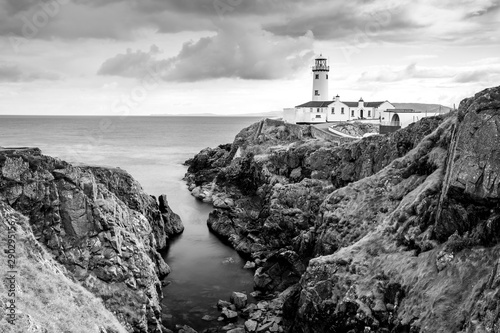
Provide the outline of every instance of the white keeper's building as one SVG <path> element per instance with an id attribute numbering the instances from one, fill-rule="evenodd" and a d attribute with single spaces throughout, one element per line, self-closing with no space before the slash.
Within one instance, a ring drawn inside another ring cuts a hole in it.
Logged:
<path id="1" fill-rule="evenodd" d="M 426 113 L 407 109 L 398 109 L 388 101 L 365 102 L 361 97 L 358 102 L 346 101 L 341 101 L 339 94 L 332 100 L 328 98 L 329 67 L 326 58 L 320 56 L 315 59 L 315 63 L 312 69 L 313 79 L 312 100 L 304 104 L 298 105 L 294 108 L 288 108 L 283 110 L 283 118 L 286 122 L 293 123 L 302 123 L 309 124 L 331 122 L 341 122 L 358 121 L 402 128 L 426 116 Z"/>

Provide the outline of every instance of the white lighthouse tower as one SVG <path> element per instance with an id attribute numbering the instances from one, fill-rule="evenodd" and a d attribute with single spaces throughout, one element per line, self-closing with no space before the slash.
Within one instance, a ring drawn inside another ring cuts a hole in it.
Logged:
<path id="1" fill-rule="evenodd" d="M 312 101 L 328 101 L 328 93 L 329 89 L 328 85 L 329 67 L 327 63 L 327 59 L 321 55 L 315 59 L 315 64 L 312 68 L 313 76 L 313 80 Z"/>

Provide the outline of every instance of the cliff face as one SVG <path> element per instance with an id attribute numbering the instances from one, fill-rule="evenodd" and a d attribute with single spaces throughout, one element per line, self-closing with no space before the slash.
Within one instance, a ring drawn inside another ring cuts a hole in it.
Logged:
<path id="1" fill-rule="evenodd" d="M 2 309 L 0 313 L 0 331 L 4 333 L 25 332 L 41 333 L 46 332 L 111 333 L 127 333 L 125 329 L 104 305 L 102 300 L 93 295 L 82 286 L 68 278 L 68 273 L 65 268 L 54 259 L 34 237 L 28 218 L 15 211 L 4 202 L 0 202 L 0 233 L 1 243 L 7 251 L 0 251 L 0 259 L 4 268 L 8 268 L 8 263 L 13 263 L 11 256 L 15 257 L 14 269 L 8 269 L 2 270 L 2 282 L 0 286 L 0 305 Z M 7 247 L 8 239 L 16 241 Z M 12 316 L 11 310 L 14 305 L 16 314 Z M 15 270 L 14 274 L 6 273 Z"/>
<path id="2" fill-rule="evenodd" d="M 145 194 L 139 184 L 123 170 L 94 167 L 75 167 L 63 161 L 42 155 L 39 149 L 0 149 L 0 199 L 18 212 L 28 217 L 36 240 L 46 246 L 56 260 L 65 267 L 71 276 L 104 301 L 106 308 L 110 310 L 130 332 L 161 332 L 160 309 L 161 286 L 159 279 L 169 274 L 169 268 L 157 251 L 165 247 L 167 238 L 183 230 L 178 216 L 173 214 L 163 197 L 159 206 L 154 198 Z"/>
<path id="3" fill-rule="evenodd" d="M 252 256 L 256 260 L 255 287 L 268 291 L 287 290 L 284 304 L 285 330 L 293 332 L 480 332 L 496 330 L 500 311 L 495 300 L 499 285 L 497 280 L 498 236 L 497 228 L 500 222 L 500 87 L 486 90 L 462 102 L 458 113 L 426 119 L 388 136 L 374 136 L 350 144 L 338 145 L 313 138 L 308 127 L 272 122 L 264 122 L 244 130 L 231 146 L 222 146 L 214 150 L 206 150 L 192 160 L 187 178 L 194 195 L 216 206 L 208 221 L 212 230 L 232 243 L 235 248 Z M 200 156 L 207 162 L 202 168 L 198 163 Z"/>

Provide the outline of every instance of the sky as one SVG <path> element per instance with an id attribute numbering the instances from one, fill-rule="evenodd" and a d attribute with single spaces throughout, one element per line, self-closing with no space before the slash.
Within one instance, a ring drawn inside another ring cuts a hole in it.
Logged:
<path id="1" fill-rule="evenodd" d="M 343 101 L 377 101 L 435 103 L 452 106 L 486 88 L 500 85 L 500 0 L 353 0 L 347 1 L 325 0 L 8 0 L 0 0 L 0 115 L 106 115 L 197 114 L 208 113 L 234 115 L 282 110 L 311 100 L 312 80 L 311 68 L 315 57 L 321 54 L 328 58 L 330 67 L 330 99 L 338 94 Z"/>

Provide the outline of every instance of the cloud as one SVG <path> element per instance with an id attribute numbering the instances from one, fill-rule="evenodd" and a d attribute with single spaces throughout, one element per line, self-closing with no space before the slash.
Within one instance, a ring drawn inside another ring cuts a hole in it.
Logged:
<path id="1" fill-rule="evenodd" d="M 239 18 L 247 22 L 254 20 L 254 16 L 258 15 L 260 20 L 264 16 L 280 13 L 289 3 L 285 0 L 258 0 L 254 1 L 234 0 L 116 0 L 0 0 L 0 36 L 14 35 L 28 38 L 47 39 L 55 37 L 69 39 L 82 38 L 110 38 L 122 40 L 132 39 L 134 31 L 144 28 L 152 28 L 161 33 L 175 33 L 185 31 L 215 31 L 229 19 Z"/>
<path id="2" fill-rule="evenodd" d="M 452 81 L 458 83 L 471 83 L 475 82 L 496 83 L 500 82 L 500 66 L 495 66 L 497 67 L 481 68 L 466 70 L 457 74 Z"/>
<path id="3" fill-rule="evenodd" d="M 0 63 L 0 82 L 26 82 L 38 80 L 47 80 L 52 81 L 59 80 L 60 76 L 55 73 L 44 71 L 36 71 L 22 70 L 18 65 L 7 63 Z"/>
<path id="4" fill-rule="evenodd" d="M 154 44 L 149 52 L 136 51 L 118 55 L 105 61 L 97 73 L 104 75 L 114 75 L 141 78 L 148 74 L 148 69 L 152 69 L 166 81 L 189 82 L 223 78 L 235 78 L 253 80 L 272 80 L 291 76 L 309 64 L 312 57 L 313 36 L 309 33 L 301 37 L 296 38 L 275 36 L 268 32 L 246 26 L 235 24 L 229 24 L 215 36 L 202 38 L 195 42 L 191 41 L 184 44 L 177 56 L 167 59 L 158 59 L 159 51 Z"/>
<path id="5" fill-rule="evenodd" d="M 149 51 L 145 52 L 138 50 L 134 52 L 130 49 L 127 49 L 126 53 L 116 55 L 116 56 L 105 61 L 102 65 L 98 72 L 99 75 L 112 75 L 133 78 L 141 78 L 147 75 L 151 71 L 160 68 L 163 70 L 168 68 L 171 61 L 169 60 L 156 60 L 157 55 L 161 54 L 160 50 L 156 45 L 152 45 Z"/>
<path id="6" fill-rule="evenodd" d="M 295 4 L 295 9 L 285 16 L 264 24 L 265 29 L 276 34 L 290 36 L 297 36 L 309 30 L 313 32 L 316 39 L 342 41 L 349 44 L 384 42 L 401 42 L 412 44 L 421 41 L 438 41 L 457 44 L 467 44 L 490 43 L 498 40 L 497 31 L 500 20 L 497 14 L 499 10 L 500 0 L 445 0 L 437 2 L 433 0 L 405 0 L 394 2 L 378 0 L 355 0 L 347 2 L 324 0 L 314 0 Z"/>
<path id="7" fill-rule="evenodd" d="M 380 68 L 376 68 L 363 72 L 357 82 L 397 82 L 415 79 L 436 80 L 441 83 L 495 83 L 500 82 L 500 63 L 492 64 L 492 59 L 484 59 L 484 61 L 478 61 L 459 67 L 440 66 L 438 67 L 421 67 L 413 63 L 402 69 L 388 66 Z"/>
<path id="8" fill-rule="evenodd" d="M 185 31 L 217 31 L 229 20 L 237 19 L 242 23 L 259 22 L 260 27 L 276 35 L 299 38 L 311 30 L 318 40 L 341 40 L 349 44 L 362 42 L 359 36 L 372 42 L 397 42 L 414 43 L 420 40 L 430 40 L 451 43 L 486 43 L 498 42 L 497 29 L 499 22 L 500 0 L 407 0 L 396 1 L 374 0 L 352 0 L 348 2 L 335 0 L 134 0 L 0 0 L 0 36 L 14 35 L 23 36 L 23 31 L 35 30 L 25 26 L 34 24 L 37 31 L 29 38 L 50 39 L 55 37 L 65 39 L 88 38 L 131 40 L 135 38 L 134 31 L 147 27 L 161 33 L 175 33 Z"/>
<path id="9" fill-rule="evenodd" d="M 33 3 L 23 0 L 28 3 L 14 6 L 4 2 L 9 0 L 0 0 L 0 36 L 15 36 L 30 39 L 44 39 L 49 40 L 53 38 L 71 39 L 86 38 L 129 40 L 133 39 L 136 31 L 143 28 L 149 28 L 164 33 L 172 33 L 184 31 L 192 31 L 213 30 L 215 26 L 210 18 L 192 13 L 179 13 L 175 11 L 159 10 L 137 8 L 132 1 L 111 1 L 99 2 L 60 0 L 53 0 Z"/>
<path id="10" fill-rule="evenodd" d="M 427 68 L 417 67 L 416 63 L 413 63 L 402 69 L 399 69 L 388 66 L 364 72 L 360 75 L 359 81 L 368 81 L 391 82 L 401 81 L 410 79 L 421 78 L 425 78 L 430 79 L 451 77 L 453 75 L 450 72 L 442 68 Z"/>
<path id="11" fill-rule="evenodd" d="M 266 24 L 264 29 L 279 35 L 295 36 L 300 35 L 308 31 L 312 31 L 317 39 L 324 40 L 333 40 L 348 39 L 361 33 L 380 40 L 386 40 L 401 39 L 401 34 L 407 34 L 424 26 L 410 16 L 405 6 L 387 6 L 383 1 L 369 1 L 357 0 L 349 2 L 316 1 L 309 3 L 304 2 L 301 6 L 297 6 L 294 11 L 283 20 Z"/>

